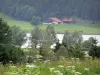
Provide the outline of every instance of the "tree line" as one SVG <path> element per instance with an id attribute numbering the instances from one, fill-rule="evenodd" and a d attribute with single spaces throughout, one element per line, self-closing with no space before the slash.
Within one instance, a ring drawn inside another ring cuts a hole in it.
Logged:
<path id="1" fill-rule="evenodd" d="M 1 11 L 7 14 L 8 15 L 15 17 L 17 19 L 22 20 L 31 21 L 33 16 L 38 17 L 42 20 L 46 19 L 50 17 L 56 17 L 60 18 L 65 17 L 70 17 L 74 16 L 78 17 L 82 19 L 89 20 L 100 20 L 100 0 L 58 0 L 60 1 L 56 0 L 29 0 L 31 1 L 25 0 L 0 0 L 0 11 Z"/>

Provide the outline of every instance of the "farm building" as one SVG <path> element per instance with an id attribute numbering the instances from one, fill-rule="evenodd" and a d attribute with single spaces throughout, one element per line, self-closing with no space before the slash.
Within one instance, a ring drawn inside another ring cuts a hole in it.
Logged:
<path id="1" fill-rule="evenodd" d="M 64 23 L 72 23 L 73 22 L 72 18 L 65 18 L 61 21 Z"/>
<path id="2" fill-rule="evenodd" d="M 60 24 L 64 23 L 60 20 L 54 17 L 52 18 L 50 18 L 44 21 L 43 24 Z"/>

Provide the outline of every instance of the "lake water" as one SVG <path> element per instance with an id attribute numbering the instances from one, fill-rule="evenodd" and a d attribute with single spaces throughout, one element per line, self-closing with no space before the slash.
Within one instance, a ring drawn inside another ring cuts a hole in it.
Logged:
<path id="1" fill-rule="evenodd" d="M 98 41 L 98 45 L 100 45 L 100 35 L 82 35 L 83 39 L 83 41 L 87 40 L 91 37 L 93 37 L 97 39 Z M 56 34 L 57 37 L 60 41 L 61 43 L 64 35 L 64 34 Z"/>
<path id="2" fill-rule="evenodd" d="M 27 37 L 26 43 L 23 44 L 21 48 L 28 48 L 26 47 L 31 48 L 31 40 L 29 40 L 29 37 L 31 37 L 31 35 L 32 34 L 28 33 L 26 35 L 26 39 Z M 83 39 L 83 41 L 87 40 L 91 37 L 93 37 L 97 39 L 98 40 L 98 44 L 96 45 L 100 45 L 100 35 L 82 35 Z M 56 36 L 60 41 L 61 44 L 63 39 L 64 34 L 56 34 Z"/>

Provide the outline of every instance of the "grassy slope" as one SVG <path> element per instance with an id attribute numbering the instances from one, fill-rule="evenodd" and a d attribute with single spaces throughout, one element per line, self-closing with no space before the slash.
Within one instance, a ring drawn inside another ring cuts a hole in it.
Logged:
<path id="1" fill-rule="evenodd" d="M 56 25 L 54 26 L 56 31 L 56 32 L 63 33 L 63 32 L 68 30 L 69 31 L 75 31 L 76 30 L 83 31 L 84 34 L 100 34 L 100 28 L 99 23 L 97 24 L 91 24 L 91 22 L 85 21 L 86 22 L 79 21 L 81 22 L 77 22 L 77 24 L 72 24 L 60 25 Z M 11 26 L 15 25 L 20 27 L 22 29 L 26 31 L 30 31 L 35 27 L 33 26 L 28 22 L 24 21 L 17 21 L 14 19 L 10 17 L 5 15 L 2 13 L 0 13 L 0 17 L 2 17 L 6 22 L 7 20 L 8 25 Z M 46 29 L 47 25 L 39 25 L 40 28 L 44 30 Z"/>
<path id="2" fill-rule="evenodd" d="M 10 26 L 16 25 L 17 26 L 24 30 L 29 31 L 33 29 L 33 27 L 29 22 L 23 21 L 18 21 L 8 16 L 3 14 L 4 13 L 0 13 L 0 17 L 4 19 L 4 20 L 8 22 L 6 23 Z"/>

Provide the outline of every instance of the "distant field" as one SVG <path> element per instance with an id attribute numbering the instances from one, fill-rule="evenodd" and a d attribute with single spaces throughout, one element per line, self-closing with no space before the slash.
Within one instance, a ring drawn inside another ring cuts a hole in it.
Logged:
<path id="1" fill-rule="evenodd" d="M 82 22 L 81 21 L 75 24 L 71 24 L 59 25 L 54 25 L 55 29 L 56 32 L 61 33 L 62 33 L 68 30 L 69 31 L 73 31 L 78 30 L 79 31 L 83 31 L 83 34 L 100 34 L 100 25 L 98 24 L 93 24 L 90 22 L 86 22 L 88 21 Z M 23 21 L 18 21 L 10 17 L 5 15 L 2 13 L 0 13 L 0 17 L 3 18 L 6 22 L 7 20 L 8 25 L 11 26 L 15 25 L 21 28 L 21 29 L 26 31 L 29 32 L 34 29 L 35 26 L 31 25 L 29 22 Z M 39 27 L 43 30 L 45 30 L 47 26 L 48 25 L 39 25 Z"/>

